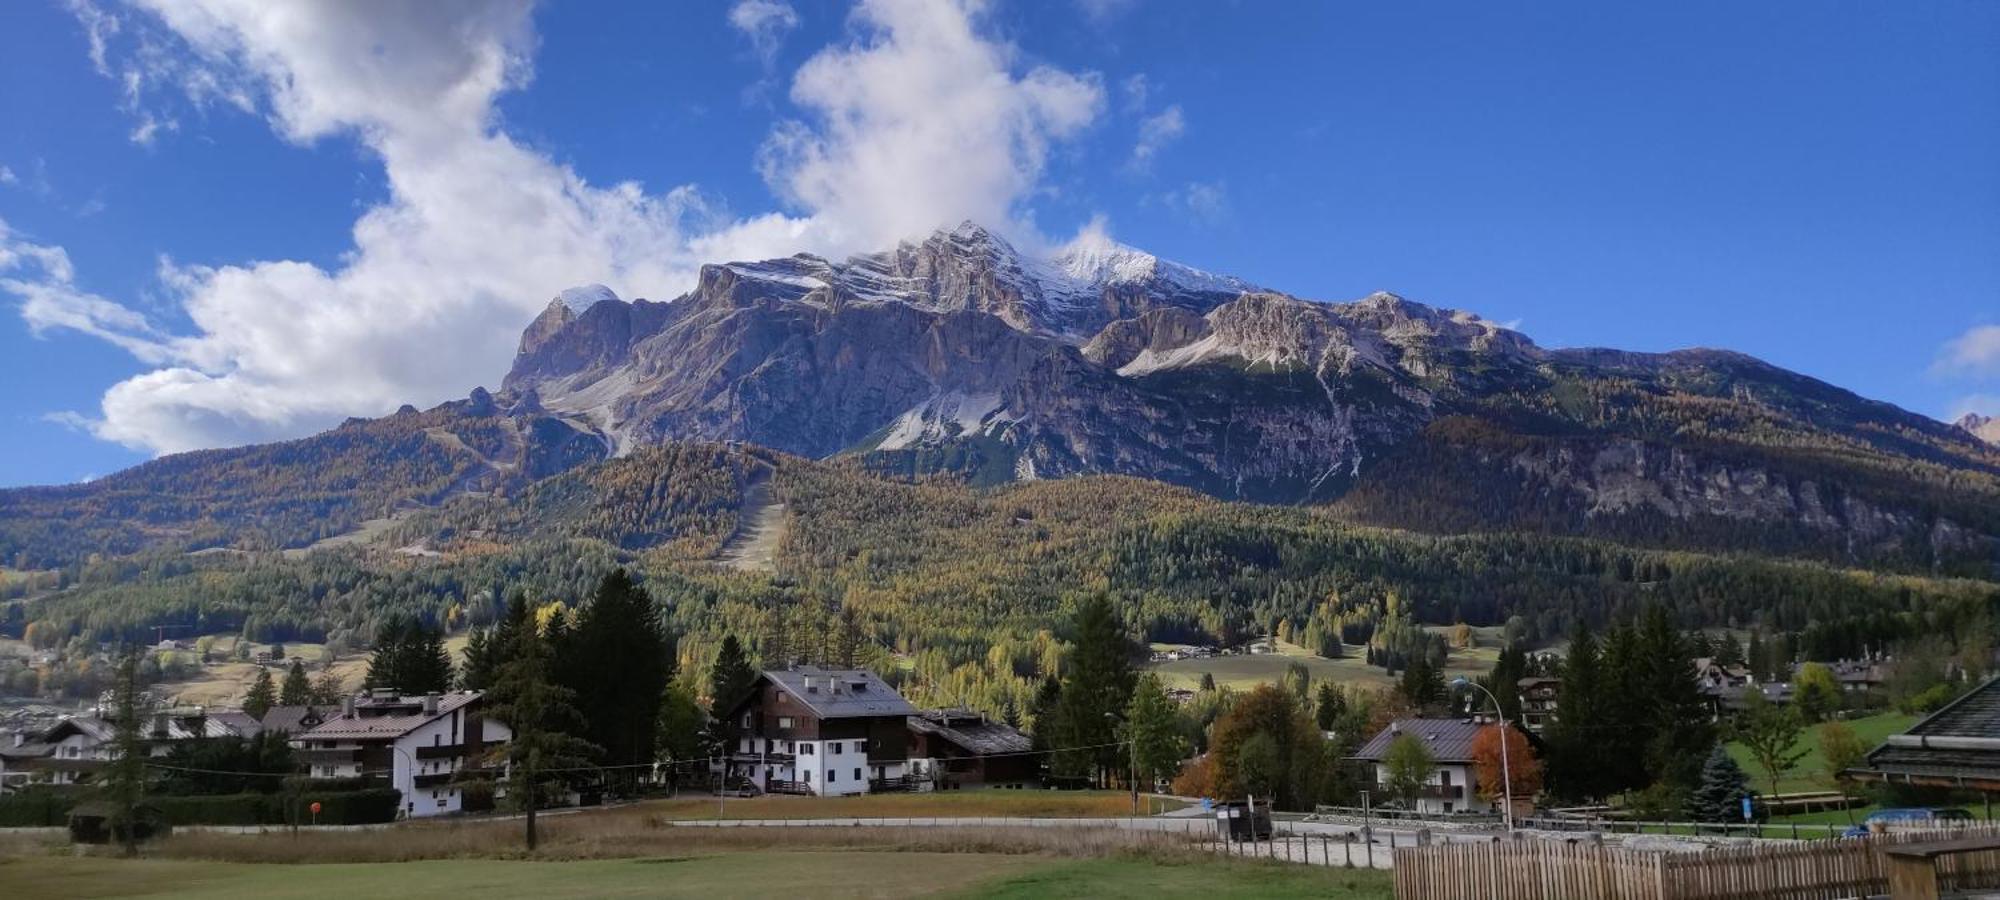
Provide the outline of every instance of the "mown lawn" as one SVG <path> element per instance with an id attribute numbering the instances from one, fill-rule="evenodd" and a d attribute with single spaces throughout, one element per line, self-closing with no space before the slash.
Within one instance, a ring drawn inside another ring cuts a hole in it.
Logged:
<path id="1" fill-rule="evenodd" d="M 1348 656 L 1337 659 L 1327 659 L 1310 653 L 1303 647 L 1280 641 L 1277 654 L 1215 656 L 1210 658 L 1169 661 L 1150 665 L 1169 687 L 1197 688 L 1203 674 L 1211 674 L 1218 685 L 1242 689 L 1262 683 L 1274 683 L 1280 680 L 1292 663 L 1304 663 L 1314 680 L 1387 687 L 1395 682 L 1382 668 L 1367 664 L 1360 646 L 1348 646 Z M 1483 645 L 1451 652 L 1446 663 L 1446 678 L 1462 675 L 1477 677 L 1489 674 L 1499 652 L 1495 647 Z"/>
<path id="2" fill-rule="evenodd" d="M 910 817 L 1119 817 L 1131 814 L 1130 794 L 1121 791 L 975 790 L 935 792 L 918 794 L 878 794 L 855 797 L 815 797 L 775 795 L 722 801 L 721 816 L 730 819 L 770 819 Z M 645 813 L 676 820 L 711 819 L 718 817 L 718 802 L 710 795 L 648 802 L 640 806 Z M 1179 801 L 1141 796 L 1142 812 L 1164 812 L 1186 805 Z"/>
<path id="3" fill-rule="evenodd" d="M 1792 749 L 1807 748 L 1806 755 L 1779 777 L 1778 789 L 1779 793 L 1790 793 L 1833 790 L 1834 786 L 1825 776 L 1825 760 L 1819 749 L 1819 726 L 1815 725 L 1804 729 L 1799 740 Z M 1871 749 L 1888 736 L 1905 730 L 1917 720 L 1914 716 L 1891 711 L 1870 716 L 1846 720 L 1846 724 L 1853 730 L 1863 746 Z M 1752 789 L 1761 794 L 1769 792 L 1770 786 L 1765 774 L 1742 744 L 1732 741 L 1727 746 L 1728 752 L 1752 779 Z"/>
<path id="4" fill-rule="evenodd" d="M 11 897 L 198 897 L 222 900 L 281 900 L 330 896 L 627 897 L 811 896 L 815 898 L 945 896 L 972 898 L 1083 897 L 1258 897 L 1389 898 L 1387 874 L 1267 863 L 1212 861 L 1171 864 L 1132 859 L 1057 860 L 1039 856 L 965 853 L 778 852 L 555 862 L 459 860 L 358 864 L 248 864 L 146 859 L 31 857 L 0 860 L 0 880 Z"/>

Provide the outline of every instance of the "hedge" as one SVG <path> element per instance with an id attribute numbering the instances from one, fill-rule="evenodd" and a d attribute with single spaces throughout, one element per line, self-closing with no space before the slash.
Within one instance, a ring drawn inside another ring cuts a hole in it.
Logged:
<path id="1" fill-rule="evenodd" d="M 285 794 L 244 793 L 221 795 L 149 796 L 145 802 L 159 810 L 169 823 L 176 825 L 288 825 L 287 805 L 291 797 Z M 305 791 L 298 795 L 301 824 L 315 821 L 308 809 L 313 801 L 322 804 L 316 822 L 325 825 L 368 824 L 395 821 L 401 802 L 401 792 L 387 787 L 355 791 Z M 48 827 L 65 825 L 71 809 L 87 795 L 77 791 L 27 790 L 0 798 L 0 827 Z"/>
<path id="2" fill-rule="evenodd" d="M 270 825 L 291 824 L 286 810 L 293 798 L 285 794 L 242 794 L 151 798 L 172 824 Z M 300 825 L 315 821 L 308 808 L 317 801 L 322 807 L 316 821 L 323 825 L 367 824 L 395 821 L 401 800 L 401 792 L 394 789 L 379 788 L 357 791 L 333 792 L 306 791 L 297 795 Z"/>
<path id="3" fill-rule="evenodd" d="M 73 788 L 31 787 L 0 797 L 0 827 L 58 827 L 66 825 L 69 811 L 86 796 L 82 791 Z"/>

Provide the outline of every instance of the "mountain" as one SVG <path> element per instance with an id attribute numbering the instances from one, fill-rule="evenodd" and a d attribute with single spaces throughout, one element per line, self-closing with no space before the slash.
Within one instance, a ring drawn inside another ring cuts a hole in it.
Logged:
<path id="1" fill-rule="evenodd" d="M 1969 412 L 1958 420 L 1957 426 L 1990 444 L 2000 446 L 2000 418 L 1991 417 Z"/>
<path id="2" fill-rule="evenodd" d="M 1525 335 L 1468 312 L 1436 308 L 1382 292 L 1345 304 L 1298 298 L 1090 236 L 1046 253 L 1021 252 L 997 233 L 971 223 L 840 262 L 809 255 L 703 266 L 695 289 L 668 302 L 623 299 L 599 284 L 564 290 L 526 329 L 500 392 L 349 424 L 299 441 L 170 456 L 86 485 L 0 491 L 0 559 L 26 569 L 145 550 L 292 550 L 389 532 L 422 546 L 408 517 L 431 518 L 456 497 L 483 497 L 477 521 L 447 521 L 439 528 L 529 541 L 548 512 L 631 502 L 637 510 L 601 510 L 589 535 L 626 549 L 679 540 L 683 557 L 717 544 L 736 520 L 706 507 L 699 530 L 664 521 L 657 492 L 585 490 L 600 463 L 682 440 L 740 442 L 807 459 L 835 459 L 887 478 L 959 477 L 979 486 L 1112 473 L 1180 485 L 1226 500 L 1308 505 L 1349 522 L 1437 533 L 1524 532 L 1606 538 L 1629 545 L 1807 557 L 1893 570 L 1994 578 L 2000 563 L 2000 451 L 1970 433 L 1988 422 L 1949 426 L 1733 352 L 1699 349 L 1657 354 L 1539 347 Z M 731 469 L 738 489 L 769 462 Z"/>
<path id="3" fill-rule="evenodd" d="M 2000 454 L 1963 431 L 1736 353 L 1704 349 L 1655 354 L 1550 348 L 1472 313 L 1435 308 L 1382 292 L 1348 304 L 1303 299 L 1174 263 L 1093 236 L 1039 257 L 970 222 L 894 248 L 837 262 L 813 256 L 704 266 L 694 290 L 665 304 L 600 297 L 583 308 L 561 297 L 528 327 L 502 394 L 522 396 L 605 435 L 617 453 L 669 439 L 740 440 L 807 457 L 855 456 L 875 470 L 898 475 L 961 474 L 981 484 L 1112 472 L 1185 485 L 1219 497 L 1270 503 L 1325 503 L 1361 522 L 1446 532 L 1523 529 L 1682 546 L 1754 546 L 1774 552 L 1990 575 L 2000 551 Z"/>

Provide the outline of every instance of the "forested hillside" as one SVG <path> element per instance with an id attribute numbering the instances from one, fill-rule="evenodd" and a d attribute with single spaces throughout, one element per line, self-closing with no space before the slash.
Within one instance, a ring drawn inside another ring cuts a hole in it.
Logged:
<path id="1" fill-rule="evenodd" d="M 858 463 L 824 463 L 720 444 L 670 444 L 547 479 L 509 498 L 472 495 L 406 518 L 376 540 L 306 553 L 187 554 L 163 551 L 70 567 L 65 588 L 5 608 L 4 627 L 36 644 L 146 639 L 154 625 L 184 626 L 186 633 L 240 632 L 255 640 L 312 641 L 359 648 L 391 617 L 412 615 L 456 629 L 492 621 L 515 589 L 537 602 L 575 605 L 610 567 L 623 563 L 643 573 L 677 632 L 684 661 L 698 671 L 726 632 L 750 643 L 830 641 L 842 610 L 855 615 L 877 653 L 902 652 L 907 676 L 938 697 L 997 710 L 1024 703 L 1056 664 L 1063 626 L 1079 597 L 1107 596 L 1135 634 L 1153 640 L 1226 643 L 1279 626 L 1377 649 L 1385 658 L 1426 651 L 1419 624 L 1503 625 L 1530 641 L 1559 641 L 1578 621 L 1600 625 L 1661 602 L 1681 627 L 1730 626 L 1794 633 L 1813 657 L 1839 657 L 1918 633 L 1951 633 L 2000 605 L 2000 586 L 1991 582 L 1862 572 L 1801 561 L 1633 548 L 1600 540 L 1516 534 L 1436 536 L 1353 525 L 1329 511 L 1230 503 L 1155 482 L 1103 475 L 979 490 L 951 480 L 893 481 L 870 474 Z M 747 485 L 764 480 L 787 513 L 773 573 L 738 572 L 711 560 L 738 525 Z"/>

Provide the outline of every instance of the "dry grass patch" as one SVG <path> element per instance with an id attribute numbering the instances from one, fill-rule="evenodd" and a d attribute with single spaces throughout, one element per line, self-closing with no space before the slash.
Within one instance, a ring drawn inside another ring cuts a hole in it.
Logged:
<path id="1" fill-rule="evenodd" d="M 772 795 L 724 801 L 722 819 L 740 819 L 988 817 L 1033 818 L 1115 818 L 1130 815 L 1132 807 L 1129 793 L 1113 791 L 977 790 L 904 794 L 874 794 L 855 797 L 822 797 Z M 688 797 L 646 802 L 642 806 L 648 813 L 667 818 L 689 820 L 717 818 L 717 803 L 713 797 Z M 1142 797 L 1142 808 L 1150 813 L 1164 812 L 1186 805 L 1176 800 Z"/>

